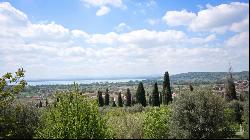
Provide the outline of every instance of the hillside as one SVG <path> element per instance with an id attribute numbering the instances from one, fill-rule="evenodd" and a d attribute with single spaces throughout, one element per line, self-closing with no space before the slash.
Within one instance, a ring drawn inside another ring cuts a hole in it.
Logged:
<path id="1" fill-rule="evenodd" d="M 228 73 L 226 72 L 190 72 L 186 73 L 183 73 L 170 76 L 171 81 L 174 83 L 180 83 L 180 84 L 192 82 L 193 83 L 205 83 L 203 84 L 210 83 L 222 83 L 226 77 Z M 233 72 L 233 78 L 236 80 L 249 80 L 249 71 L 244 71 L 240 72 Z"/>

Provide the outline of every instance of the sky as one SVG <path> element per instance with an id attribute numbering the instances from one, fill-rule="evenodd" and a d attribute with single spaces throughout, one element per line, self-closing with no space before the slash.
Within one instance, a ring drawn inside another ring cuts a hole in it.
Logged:
<path id="1" fill-rule="evenodd" d="M 189 0 L 188 2 L 181 0 L 17 0 L 0 1 L 0 76 L 7 72 L 15 72 L 18 68 L 23 67 L 26 72 L 25 74 L 27 79 L 51 79 L 74 78 L 98 78 L 150 76 L 162 76 L 166 70 L 171 74 L 169 75 L 188 72 L 215 72 L 228 71 L 229 65 L 231 65 L 234 71 L 244 71 L 249 69 L 249 0 L 218 0 L 214 1 L 204 0 L 200 1 L 196 0 Z"/>

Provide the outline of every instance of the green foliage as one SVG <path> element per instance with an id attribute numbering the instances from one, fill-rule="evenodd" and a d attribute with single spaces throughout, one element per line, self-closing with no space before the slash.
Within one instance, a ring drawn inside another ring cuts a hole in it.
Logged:
<path id="1" fill-rule="evenodd" d="M 236 100 L 237 100 L 236 92 L 235 87 L 234 81 L 232 77 L 232 73 L 229 73 L 229 76 L 227 77 L 225 85 L 226 85 L 225 88 L 226 91 L 224 92 L 226 92 L 225 97 L 227 101 Z"/>
<path id="2" fill-rule="evenodd" d="M 108 91 L 109 93 L 108 89 L 106 89 L 105 96 L 105 103 L 104 103 L 107 107 L 109 104 L 109 95 Z"/>
<path id="3" fill-rule="evenodd" d="M 123 101 L 121 96 L 121 92 L 119 92 L 118 97 L 118 105 L 119 107 L 123 107 Z"/>
<path id="4" fill-rule="evenodd" d="M 5 108 L 1 110 L 0 109 L 0 114 L 4 121 L 1 121 L 0 125 L 0 129 L 1 131 L 0 136 L 7 138 L 26 138 L 30 139 L 33 138 L 34 134 L 35 131 L 39 124 L 39 117 L 40 115 L 37 109 L 38 108 L 36 108 L 30 104 L 20 103 L 18 102 L 14 102 L 10 104 Z"/>
<path id="5" fill-rule="evenodd" d="M 114 100 L 112 102 L 112 107 L 116 107 L 117 106 Z"/>
<path id="6" fill-rule="evenodd" d="M 163 92 L 162 90 L 163 96 L 163 103 L 166 104 L 170 104 L 168 103 L 172 102 L 172 95 L 170 85 L 169 75 L 168 70 L 167 73 L 166 71 L 164 75 L 163 88 Z"/>
<path id="7" fill-rule="evenodd" d="M 231 137 L 235 132 L 227 133 L 232 131 L 230 130 L 225 130 L 225 128 L 230 128 L 227 117 L 224 113 L 224 100 L 220 97 L 208 91 L 197 91 L 193 92 L 190 92 L 179 94 L 177 98 L 171 106 L 172 110 L 171 136 L 174 138 L 189 138 L 187 139 L 194 138 L 219 138 L 223 137 L 224 138 Z"/>
<path id="8" fill-rule="evenodd" d="M 145 113 L 144 124 L 143 122 L 144 134 L 144 138 L 149 139 L 165 139 L 169 138 L 169 133 L 170 129 L 169 125 L 170 121 L 170 111 L 168 107 L 164 106 L 160 107 L 154 107 L 149 110 Z"/>
<path id="9" fill-rule="evenodd" d="M 249 100 L 248 100 L 245 102 L 244 109 L 243 124 L 244 133 L 243 134 L 244 138 L 249 139 Z"/>
<path id="10" fill-rule="evenodd" d="M 107 120 L 108 125 L 113 129 L 112 134 L 114 134 L 114 138 L 119 139 L 142 139 L 143 137 L 143 120 L 144 114 L 140 112 L 136 113 L 130 113 L 126 111 L 122 108 L 111 108 L 105 115 L 105 117 Z M 130 108 L 129 106 L 128 108 Z"/>
<path id="11" fill-rule="evenodd" d="M 189 85 L 190 91 L 193 91 L 193 87 L 190 83 Z"/>
<path id="12" fill-rule="evenodd" d="M 103 102 L 102 92 L 100 91 L 99 90 L 97 95 L 98 101 L 98 103 L 99 107 L 105 106 L 104 105 L 104 100 Z"/>
<path id="13" fill-rule="evenodd" d="M 143 84 L 144 83 L 140 82 L 137 89 L 136 94 L 136 102 L 141 104 L 143 104 L 141 105 L 145 107 L 146 106 L 146 102 L 145 91 L 143 85 Z"/>
<path id="14" fill-rule="evenodd" d="M 130 90 L 131 89 L 127 88 L 126 97 L 126 104 L 124 105 L 129 106 L 131 106 L 131 102 L 132 104 L 131 99 L 131 95 Z"/>
<path id="15" fill-rule="evenodd" d="M 60 98 L 55 107 L 50 105 L 45 111 L 42 117 L 42 124 L 39 128 L 37 132 L 37 138 L 43 138 L 47 139 L 50 138 L 55 139 L 70 138 L 68 139 L 89 138 L 93 139 L 100 138 L 109 138 L 110 136 L 109 130 L 105 123 L 105 120 L 101 118 L 98 109 L 98 105 L 96 101 L 78 94 L 74 92 L 72 93 L 61 93 L 56 96 Z"/>
<path id="16" fill-rule="evenodd" d="M 230 101 L 228 104 L 227 102 L 227 107 L 233 110 L 234 112 L 234 117 L 235 115 L 234 121 L 240 124 L 241 124 L 243 120 L 242 121 L 243 111 L 244 113 L 243 108 L 243 103 L 237 100 L 234 100 Z"/>
<path id="17" fill-rule="evenodd" d="M 158 89 L 157 82 L 154 84 L 154 88 L 152 94 L 152 106 L 160 106 L 159 95 Z"/>
<path id="18" fill-rule="evenodd" d="M 12 75 L 12 73 L 7 73 L 0 77 L 0 107 L 2 107 L 6 106 L 9 102 L 13 101 L 14 97 L 21 91 L 24 89 L 25 85 L 27 85 L 26 81 L 24 79 L 23 80 L 25 71 L 24 72 L 23 68 L 19 68 L 17 72 L 15 72 L 15 76 Z"/>

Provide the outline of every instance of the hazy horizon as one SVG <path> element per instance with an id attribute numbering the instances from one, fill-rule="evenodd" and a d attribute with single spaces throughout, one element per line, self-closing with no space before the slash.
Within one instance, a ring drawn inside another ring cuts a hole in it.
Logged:
<path id="1" fill-rule="evenodd" d="M 210 1 L 206 0 L 202 1 L 191 0 L 186 3 L 181 0 L 170 1 L 168 0 L 149 0 L 145 1 L 123 0 L 52 0 L 0 0 L 0 74 L 2 75 L 7 72 L 15 72 L 18 68 L 23 67 L 26 72 L 25 79 L 55 79 L 96 78 L 137 77 L 154 76 L 162 76 L 165 71 L 169 71 L 170 75 L 191 72 L 227 72 L 230 63 L 234 72 L 249 71 L 249 1 L 245 0 L 226 0 Z"/>

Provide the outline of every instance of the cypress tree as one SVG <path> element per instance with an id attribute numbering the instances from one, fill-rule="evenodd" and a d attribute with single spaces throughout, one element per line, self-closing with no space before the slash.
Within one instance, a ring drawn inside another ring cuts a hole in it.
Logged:
<path id="1" fill-rule="evenodd" d="M 123 107 L 123 103 L 121 95 L 121 92 L 119 92 L 118 97 L 118 105 L 119 107 Z"/>
<path id="2" fill-rule="evenodd" d="M 162 92 L 159 92 L 160 96 L 160 100 L 159 98 L 160 104 L 162 104 Z"/>
<path id="3" fill-rule="evenodd" d="M 152 103 L 152 98 L 150 94 L 149 99 L 149 104 L 151 107 Z"/>
<path id="4" fill-rule="evenodd" d="M 154 87 L 152 95 L 152 106 L 160 106 L 159 95 L 157 83 L 157 81 L 154 85 Z"/>
<path id="5" fill-rule="evenodd" d="M 105 104 L 104 103 L 102 95 L 102 92 L 100 91 L 98 91 L 98 99 L 99 107 L 101 107 Z"/>
<path id="6" fill-rule="evenodd" d="M 112 102 L 112 107 L 116 107 L 116 104 L 114 100 Z"/>
<path id="7" fill-rule="evenodd" d="M 107 87 L 105 94 L 105 105 L 107 105 L 108 107 L 109 103 L 109 95 L 108 91 L 109 92 Z"/>
<path id="8" fill-rule="evenodd" d="M 136 102 L 141 104 L 143 104 L 141 105 L 145 107 L 146 105 L 146 101 L 145 92 L 142 82 L 140 82 L 137 89 L 136 94 Z"/>
<path id="9" fill-rule="evenodd" d="M 189 85 L 190 91 L 193 91 L 193 87 L 190 83 Z"/>
<path id="10" fill-rule="evenodd" d="M 131 96 L 130 89 L 128 87 L 126 94 L 126 104 L 124 105 L 128 106 L 131 106 Z"/>
<path id="11" fill-rule="evenodd" d="M 232 74 L 229 70 L 229 75 L 227 77 L 225 85 L 225 97 L 227 101 L 230 101 L 235 99 L 236 101 L 237 99 L 235 87 L 234 81 L 232 75 Z"/>
<path id="12" fill-rule="evenodd" d="M 168 70 L 167 73 L 166 71 L 164 75 L 163 88 L 163 92 L 162 90 L 163 94 L 163 102 L 164 104 L 168 104 L 168 103 L 172 102 L 172 95 L 170 86 L 169 75 Z"/>
<path id="13" fill-rule="evenodd" d="M 46 106 L 48 106 L 48 99 L 46 97 Z"/>
<path id="14" fill-rule="evenodd" d="M 42 107 L 42 103 L 40 99 L 39 106 L 39 108 Z"/>

